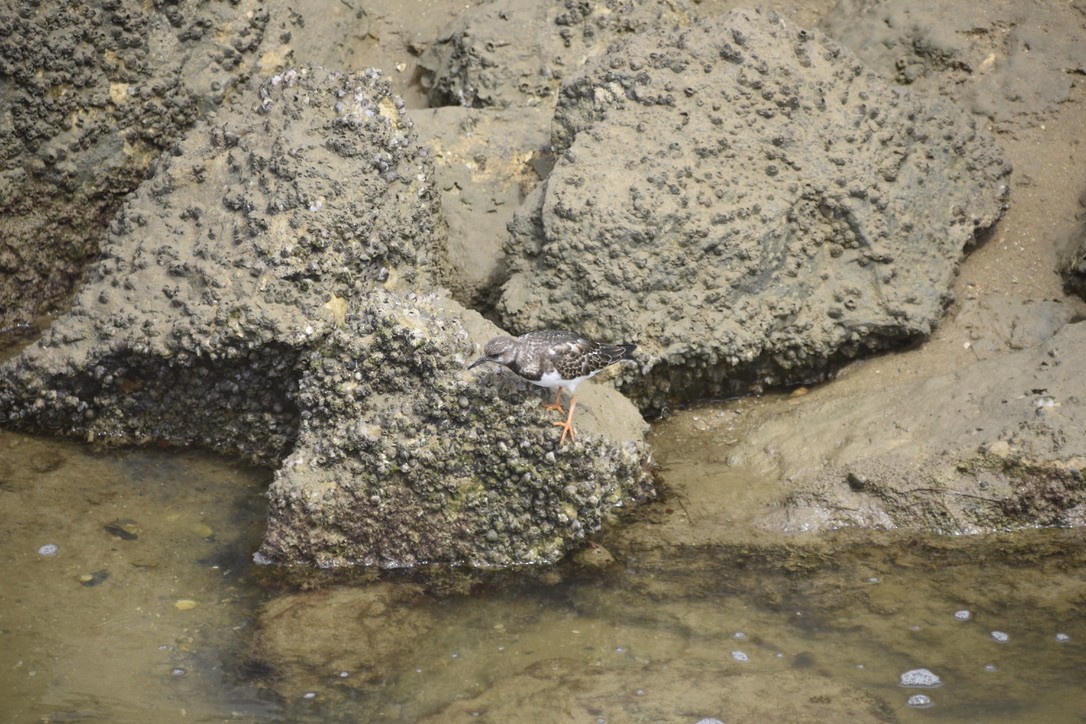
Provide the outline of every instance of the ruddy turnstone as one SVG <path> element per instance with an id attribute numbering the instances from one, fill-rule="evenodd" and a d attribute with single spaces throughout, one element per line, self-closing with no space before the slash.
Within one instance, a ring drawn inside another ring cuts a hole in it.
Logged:
<path id="1" fill-rule="evenodd" d="M 502 336 L 491 339 L 484 347 L 484 355 L 469 365 L 468 370 L 488 361 L 503 365 L 524 379 L 536 385 L 556 390 L 556 398 L 545 409 L 562 411 L 561 396 L 563 388 L 570 392 L 568 416 L 565 422 L 554 422 L 564 429 L 559 444 L 563 443 L 567 435 L 573 440 L 575 435 L 572 423 L 576 402 L 576 386 L 615 363 L 633 359 L 632 354 L 637 345 L 605 344 L 586 339 L 571 332 L 558 330 L 538 330 L 514 338 Z"/>

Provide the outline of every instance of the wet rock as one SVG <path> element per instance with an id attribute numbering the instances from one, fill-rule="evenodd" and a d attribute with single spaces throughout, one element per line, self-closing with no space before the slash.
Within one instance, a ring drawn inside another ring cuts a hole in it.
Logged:
<path id="1" fill-rule="evenodd" d="M 140 528 L 136 522 L 130 519 L 119 519 L 103 525 L 104 530 L 110 535 L 121 540 L 128 541 L 133 541 L 139 539 L 139 532 Z"/>
<path id="2" fill-rule="evenodd" d="M 269 19 L 268 10 L 252 0 L 227 3 L 186 2 L 154 4 L 129 1 L 71 5 L 51 0 L 8 8 L 0 18 L 0 152 L 0 212 L 6 223 L 0 242 L 0 335 L 31 326 L 34 316 L 63 302 L 104 236 L 108 220 L 124 199 L 142 180 L 153 160 L 176 142 L 204 110 L 217 106 L 241 77 L 251 72 Z"/>
<path id="3" fill-rule="evenodd" d="M 336 697 L 329 682 L 339 672 L 349 672 L 348 686 L 363 686 L 367 682 L 381 682 L 392 676 L 409 662 L 414 642 L 429 635 L 435 624 L 429 617 L 419 614 L 413 604 L 424 603 L 426 598 L 418 586 L 378 584 L 362 587 L 344 587 L 275 598 L 261 609 L 256 637 L 244 668 L 262 674 L 274 672 L 273 680 L 278 694 L 288 699 L 300 697 L 314 688 L 322 689 L 326 697 Z"/>
<path id="4" fill-rule="evenodd" d="M 431 106 L 459 105 L 473 107 L 552 106 L 560 83 L 584 64 L 588 58 L 599 54 L 615 41 L 689 22 L 690 14 L 686 2 L 655 0 L 604 0 L 600 2 L 578 3 L 559 0 L 499 0 L 469 8 L 460 13 L 420 60 Z"/>
<path id="5" fill-rule="evenodd" d="M 750 420 L 751 428 L 739 445 L 737 455 L 744 460 L 762 458 L 766 449 L 775 450 L 779 476 L 789 484 L 783 512 L 766 516 L 764 523 L 787 529 L 817 530 L 845 526 L 904 527 L 948 533 L 967 533 L 1044 526 L 1086 526 L 1086 418 L 1081 381 L 1086 373 L 1086 322 L 1067 325 L 1041 346 L 980 361 L 953 373 L 898 384 L 881 390 L 835 396 L 831 388 L 806 397 L 784 415 Z"/>
<path id="6" fill-rule="evenodd" d="M 890 86 L 825 36 L 755 12 L 735 11 L 670 34 L 638 36 L 587 63 L 582 72 L 564 82 L 555 118 L 556 166 L 516 214 L 507 251 L 510 274 L 498 306 L 504 325 L 516 331 L 548 326 L 570 327 L 594 337 L 639 342 L 646 373 L 625 382 L 644 410 L 659 410 L 673 402 L 723 395 L 765 383 L 799 383 L 821 378 L 839 360 L 925 338 L 941 317 L 962 251 L 1002 215 L 1010 169 L 989 134 L 972 118 L 945 102 L 920 97 Z"/>
<path id="7" fill-rule="evenodd" d="M 1053 6 L 1039 4 L 979 5 L 960 1 L 934 4 L 898 2 L 894 0 L 841 0 L 820 23 L 821 28 L 857 54 L 869 67 L 898 83 L 940 93 L 1000 122 L 1045 112 L 1068 99 L 1075 74 L 1086 73 L 1086 46 L 1080 33 L 1064 32 L 1065 28 L 1082 26 L 1082 10 L 1073 5 Z"/>

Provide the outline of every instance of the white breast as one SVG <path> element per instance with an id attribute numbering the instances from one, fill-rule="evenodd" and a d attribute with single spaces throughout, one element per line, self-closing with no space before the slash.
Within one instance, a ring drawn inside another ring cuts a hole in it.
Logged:
<path id="1" fill-rule="evenodd" d="M 592 376 L 592 375 L 578 377 L 572 380 L 563 380 L 559 373 L 552 371 L 542 375 L 541 379 L 537 380 L 530 380 L 533 384 L 552 389 L 563 387 L 572 394 L 578 384 Z"/>

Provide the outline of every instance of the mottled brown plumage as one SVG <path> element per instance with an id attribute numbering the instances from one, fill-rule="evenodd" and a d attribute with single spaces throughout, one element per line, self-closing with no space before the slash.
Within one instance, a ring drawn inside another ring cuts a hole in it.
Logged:
<path id="1" fill-rule="evenodd" d="M 515 338 L 497 337 L 489 341 L 484 348 L 484 355 L 470 365 L 469 369 L 485 362 L 491 362 L 505 366 L 531 383 L 556 390 L 555 402 L 546 407 L 561 410 L 560 400 L 562 389 L 568 389 L 571 395 L 568 420 L 554 424 L 564 428 L 560 443 L 564 441 L 567 434 L 573 440 L 572 418 L 576 403 L 576 388 L 578 384 L 618 362 L 632 360 L 636 345 L 619 345 L 598 343 L 567 331 L 555 330 L 538 330 Z"/>

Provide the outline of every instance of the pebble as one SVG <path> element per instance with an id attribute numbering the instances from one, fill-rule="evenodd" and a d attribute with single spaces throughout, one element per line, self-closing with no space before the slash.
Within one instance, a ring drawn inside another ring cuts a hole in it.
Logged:
<path id="1" fill-rule="evenodd" d="M 744 652 L 739 650 L 731 652 L 731 658 L 738 662 L 744 663 L 749 661 L 749 656 Z"/>
<path id="2" fill-rule="evenodd" d="M 995 664 L 989 663 L 983 667 L 985 671 L 990 673 L 998 670 L 998 668 Z"/>
<path id="3" fill-rule="evenodd" d="M 971 619 L 972 615 L 970 611 L 966 610 L 960 610 L 954 613 L 954 618 L 959 621 L 967 621 Z"/>
<path id="4" fill-rule="evenodd" d="M 1009 640 L 1009 636 L 1007 633 L 1000 631 L 991 631 L 991 638 L 995 641 L 1000 643 L 1004 643 Z"/>
<path id="5" fill-rule="evenodd" d="M 916 694 L 911 696 L 910 696 L 906 703 L 909 706 L 913 708 L 928 708 L 934 705 L 931 698 L 923 694 Z"/>
<path id="6" fill-rule="evenodd" d="M 315 692 L 309 691 L 311 692 L 306 692 L 303 696 L 304 699 L 311 700 L 316 698 L 316 692 Z"/>
<path id="7" fill-rule="evenodd" d="M 55 556 L 58 550 L 58 546 L 50 543 L 41 546 L 38 550 L 38 554 L 42 556 Z"/>
<path id="8" fill-rule="evenodd" d="M 1055 635 L 1055 640 L 1059 642 L 1066 642 L 1070 641 L 1070 637 L 1068 634 L 1060 632 Z"/>
<path id="9" fill-rule="evenodd" d="M 933 688 L 943 685 L 940 677 L 924 667 L 903 672 L 900 677 L 900 684 L 902 687 L 915 688 Z"/>
<path id="10" fill-rule="evenodd" d="M 183 611 L 194 609 L 198 606 L 198 602 L 194 600 L 188 599 L 180 599 L 175 602 L 175 606 L 178 610 Z"/>
<path id="11" fill-rule="evenodd" d="M 725 724 L 723 720 L 716 718 L 711 717 L 709 718 L 704 718 L 697 721 L 696 724 Z"/>

